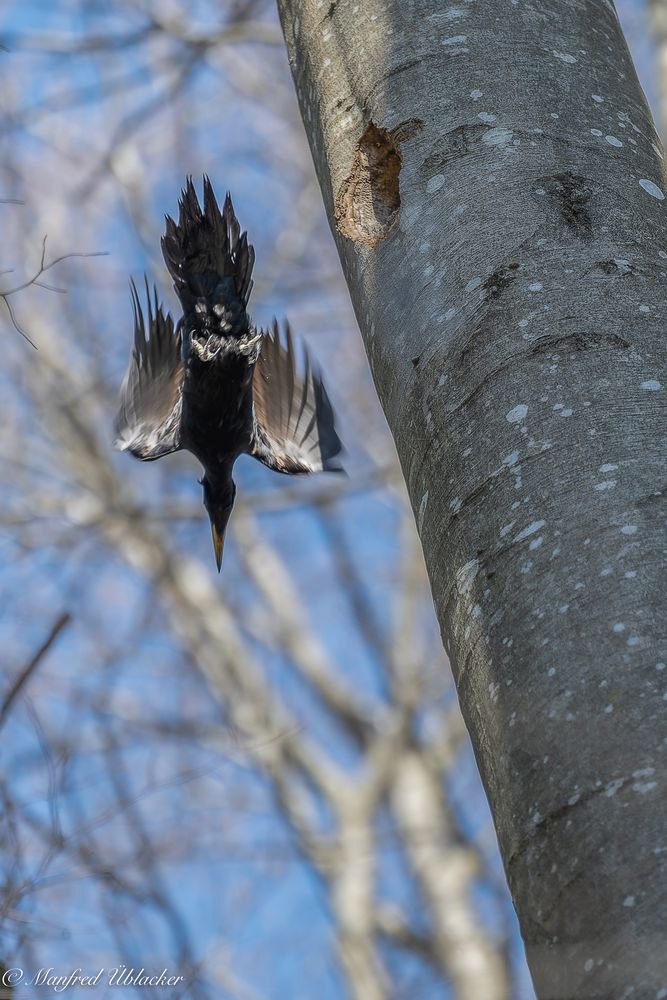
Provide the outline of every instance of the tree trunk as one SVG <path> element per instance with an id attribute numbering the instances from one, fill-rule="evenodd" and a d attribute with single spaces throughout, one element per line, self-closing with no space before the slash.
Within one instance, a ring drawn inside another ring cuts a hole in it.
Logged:
<path id="1" fill-rule="evenodd" d="M 440 624 L 491 807 L 539 998 L 667 998 L 666 700 L 665 643 L 665 295 L 667 248 L 662 153 L 610 0 L 546 0 L 534 6 L 519 0 L 461 0 L 452 6 L 429 0 L 278 0 L 292 71 L 327 209 L 381 401 L 397 445 L 423 545 Z"/>

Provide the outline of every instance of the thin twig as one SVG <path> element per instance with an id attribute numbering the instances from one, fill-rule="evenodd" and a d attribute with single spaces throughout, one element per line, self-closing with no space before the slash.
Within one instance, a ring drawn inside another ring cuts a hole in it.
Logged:
<path id="1" fill-rule="evenodd" d="M 71 258 L 88 258 L 108 255 L 107 251 L 95 252 L 73 252 L 62 255 L 46 264 L 46 247 L 47 235 L 45 235 L 42 242 L 42 250 L 39 269 L 30 279 L 13 288 L 0 293 L 0 297 L 4 302 L 13 326 L 17 331 L 33 348 L 37 349 L 35 344 L 19 324 L 13 309 L 9 301 L 9 297 L 32 285 L 36 285 L 45 289 L 63 294 L 67 291 L 39 281 L 41 275 L 60 263 Z"/>
<path id="2" fill-rule="evenodd" d="M 38 666 L 61 632 L 71 622 L 71 615 L 65 611 L 56 621 L 52 627 L 48 636 L 17 676 L 5 697 L 0 708 L 0 728 L 2 727 L 16 699 Z"/>

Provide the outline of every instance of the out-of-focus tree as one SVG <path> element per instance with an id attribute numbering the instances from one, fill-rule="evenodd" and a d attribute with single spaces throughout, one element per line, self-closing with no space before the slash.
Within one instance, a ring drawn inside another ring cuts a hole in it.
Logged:
<path id="1" fill-rule="evenodd" d="M 657 124 L 664 144 L 667 133 L 667 3 L 663 0 L 647 0 L 650 16 L 650 23 L 652 36 L 655 47 L 655 80 L 658 96 Z"/>

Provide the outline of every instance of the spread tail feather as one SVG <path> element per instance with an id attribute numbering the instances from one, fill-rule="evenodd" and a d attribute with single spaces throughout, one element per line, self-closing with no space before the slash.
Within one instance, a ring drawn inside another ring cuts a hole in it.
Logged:
<path id="1" fill-rule="evenodd" d="M 252 287 L 252 272 L 255 256 L 253 247 L 248 243 L 246 231 L 242 233 L 228 192 L 221 213 L 209 178 L 205 174 L 203 184 L 204 194 L 202 211 L 191 177 L 187 181 L 179 202 L 178 224 L 170 216 L 166 216 L 166 231 L 161 242 L 164 259 L 185 313 L 190 312 L 197 300 L 203 298 L 212 306 L 219 302 L 229 306 L 236 305 L 245 311 Z"/>

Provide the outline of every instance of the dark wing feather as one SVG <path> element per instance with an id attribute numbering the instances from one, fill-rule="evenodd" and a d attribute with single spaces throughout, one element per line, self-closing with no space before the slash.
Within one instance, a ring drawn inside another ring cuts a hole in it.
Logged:
<path id="1" fill-rule="evenodd" d="M 343 447 L 335 428 L 333 410 L 319 371 L 313 368 L 307 351 L 304 347 L 303 373 L 299 373 L 296 355 L 290 328 L 286 323 L 285 344 L 281 339 L 278 324 L 274 321 L 272 332 L 264 334 L 253 376 L 254 431 L 250 453 L 269 467 L 282 473 L 295 474 L 329 470 L 341 471 L 341 467 L 333 461 Z"/>
<path id="2" fill-rule="evenodd" d="M 141 460 L 154 460 L 180 448 L 180 428 L 183 369 L 180 332 L 175 333 L 171 316 L 163 311 L 154 288 L 153 304 L 146 281 L 148 338 L 143 313 L 135 285 L 131 281 L 131 291 L 134 314 L 134 346 L 128 369 L 121 388 L 119 410 L 115 422 L 116 435 L 115 446 L 121 450 L 128 450 Z"/>
<path id="3" fill-rule="evenodd" d="M 165 262 L 174 281 L 174 287 L 186 312 L 190 310 L 198 297 L 211 297 L 215 302 L 221 295 L 220 283 L 226 278 L 231 279 L 233 290 L 245 309 L 253 284 L 251 276 L 254 263 L 254 248 L 248 243 L 247 232 L 242 232 L 232 204 L 231 197 L 228 192 L 221 213 L 209 178 L 204 176 L 203 210 L 200 205 L 192 179 L 188 178 L 180 199 L 178 223 L 166 215 L 166 230 L 161 242 Z"/>

